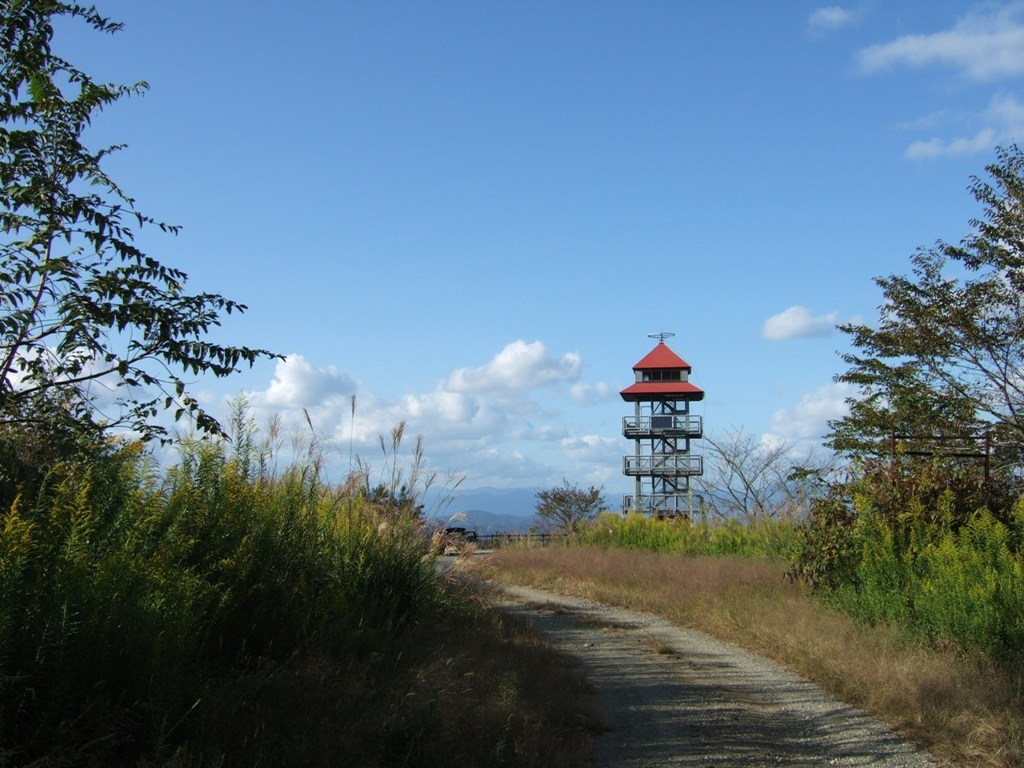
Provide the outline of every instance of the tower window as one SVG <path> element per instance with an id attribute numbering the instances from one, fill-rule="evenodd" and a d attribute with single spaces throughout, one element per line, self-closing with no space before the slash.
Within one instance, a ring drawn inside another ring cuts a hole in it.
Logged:
<path id="1" fill-rule="evenodd" d="M 682 371 L 678 369 L 656 369 L 654 370 L 646 370 L 642 372 L 642 381 L 647 382 L 674 381 L 682 381 Z"/>

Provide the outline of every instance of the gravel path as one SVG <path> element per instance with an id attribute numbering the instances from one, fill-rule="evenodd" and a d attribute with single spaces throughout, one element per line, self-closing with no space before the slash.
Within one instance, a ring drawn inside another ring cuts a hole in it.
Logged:
<path id="1" fill-rule="evenodd" d="M 682 629 L 654 616 L 532 589 L 507 586 L 502 608 L 531 620 L 544 636 L 579 659 L 587 677 L 597 690 L 608 731 L 596 739 L 594 765 L 609 768 L 798 766 L 878 766 L 882 768 L 920 768 L 937 765 L 863 712 L 829 697 L 813 684 L 752 653 L 691 630 Z"/>

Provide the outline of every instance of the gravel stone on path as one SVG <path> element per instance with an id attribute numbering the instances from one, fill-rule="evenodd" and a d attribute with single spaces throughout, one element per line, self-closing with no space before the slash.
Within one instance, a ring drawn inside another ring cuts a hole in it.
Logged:
<path id="1" fill-rule="evenodd" d="M 882 768 L 921 768 L 939 766 L 866 713 L 829 697 L 820 688 L 762 657 L 699 632 L 676 627 L 659 617 L 532 589 L 502 585 L 499 608 L 527 619 L 549 640 L 578 659 L 588 680 L 596 689 L 607 732 L 596 737 L 593 764 L 602 768 L 718 767 L 741 768 L 768 766 L 876 766 Z"/>

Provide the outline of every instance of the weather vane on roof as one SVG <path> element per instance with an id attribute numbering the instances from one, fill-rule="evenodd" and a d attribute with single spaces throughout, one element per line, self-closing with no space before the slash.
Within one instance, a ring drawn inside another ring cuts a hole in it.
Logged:
<path id="1" fill-rule="evenodd" d="M 658 339 L 660 343 L 664 343 L 664 339 L 675 336 L 675 334 L 671 332 L 667 332 L 661 331 L 662 332 L 648 334 L 649 337 Z"/>

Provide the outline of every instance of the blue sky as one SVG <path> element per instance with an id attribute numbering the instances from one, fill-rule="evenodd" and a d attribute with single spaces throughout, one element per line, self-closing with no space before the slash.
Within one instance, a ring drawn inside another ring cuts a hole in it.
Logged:
<path id="1" fill-rule="evenodd" d="M 429 465 L 466 474 L 465 486 L 547 487 L 563 480 L 604 486 L 612 497 L 631 488 L 621 473 L 621 418 L 631 411 L 618 395 L 660 330 L 676 333 L 668 344 L 693 366 L 693 380 L 708 393 L 698 409 L 711 436 L 738 429 L 805 449 L 819 439 L 849 393 L 833 383 L 847 339 L 832 327 L 838 322 L 875 320 L 880 297 L 872 277 L 906 270 L 911 253 L 940 239 L 960 241 L 979 210 L 966 188 L 994 157 L 994 148 L 1024 136 L 1024 3 L 875 0 L 832 6 L 811 2 L 315 2 L 277 3 L 109 0 L 98 7 L 127 26 L 112 38 L 61 26 L 54 47 L 100 80 L 149 81 L 149 95 L 117 104 L 95 120 L 92 142 L 129 144 L 107 167 L 144 212 L 184 228 L 177 238 L 143 230 L 139 241 L 150 254 L 189 273 L 192 291 L 216 291 L 249 305 L 246 315 L 229 318 L 215 338 L 287 354 L 227 380 L 196 380 L 194 390 L 218 414 L 225 398 L 245 391 L 260 421 L 275 412 L 290 426 L 304 427 L 304 408 L 345 467 L 350 451 L 376 461 L 377 437 L 404 419 L 409 435 L 422 434 Z"/>

